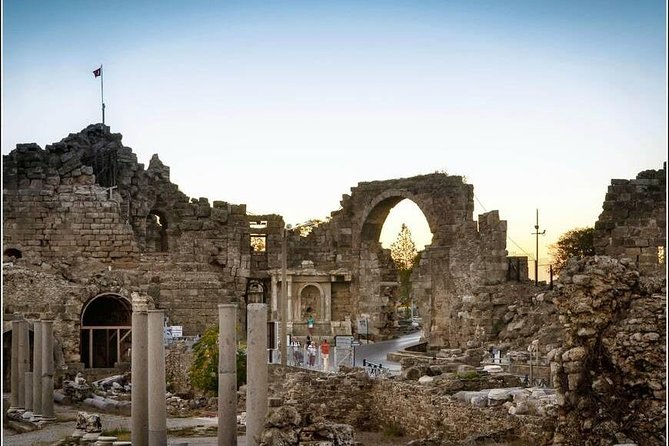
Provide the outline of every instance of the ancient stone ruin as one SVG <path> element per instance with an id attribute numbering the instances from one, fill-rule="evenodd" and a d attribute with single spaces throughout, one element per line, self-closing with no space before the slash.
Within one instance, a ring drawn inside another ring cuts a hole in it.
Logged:
<path id="1" fill-rule="evenodd" d="M 248 215 L 245 205 L 188 198 L 169 179 L 169 169 L 154 154 L 147 169 L 108 127 L 93 125 L 43 149 L 35 144 L 21 144 L 3 159 L 4 260 L 14 266 L 5 269 L 4 314 L 20 313 L 31 319 L 43 314 L 53 315 L 64 364 L 104 369 L 127 361 L 127 335 L 130 324 L 129 293 L 138 292 L 149 297 L 151 306 L 165 310 L 171 324 L 183 326 L 183 335 L 195 335 L 214 325 L 217 303 L 263 301 L 271 306 L 270 320 L 278 320 L 277 297 L 280 293 L 281 238 L 284 221 L 279 215 Z M 473 188 L 460 177 L 434 174 L 405 179 L 360 183 L 342 198 L 341 209 L 305 236 L 299 228 L 287 231 L 289 318 L 291 331 L 298 335 L 305 331 L 305 312 L 308 307 L 315 309 L 317 335 L 354 334 L 358 317 L 370 319 L 369 334 L 380 338 L 391 332 L 398 277 L 388 251 L 382 249 L 378 240 L 383 221 L 392 207 L 405 197 L 415 201 L 423 211 L 433 233 L 433 243 L 426 248 L 413 281 L 413 290 L 424 318 L 426 336 L 433 347 L 462 345 L 476 336 L 492 337 L 494 319 L 475 321 L 463 306 L 478 300 L 493 300 L 507 279 L 506 224 L 494 210 L 473 220 Z M 239 316 L 243 326 L 245 314 Z"/>
<path id="2" fill-rule="evenodd" d="M 666 168 L 642 172 L 634 180 L 613 180 L 595 228 L 595 257 L 570 262 L 552 290 L 527 281 L 527 258 L 506 257 L 506 223 L 496 210 L 474 217 L 473 187 L 460 177 L 438 173 L 407 178 L 359 183 L 342 197 L 340 208 L 321 224 L 287 229 L 280 214 L 250 215 L 244 205 L 185 196 L 170 180 L 170 171 L 155 154 L 146 168 L 107 126 L 93 125 L 52 145 L 20 144 L 3 159 L 3 301 L 4 379 L 8 386 L 13 370 L 8 369 L 16 340 L 11 326 L 31 325 L 22 321 L 53 320 L 55 381 L 69 377 L 67 398 L 88 396 L 89 389 L 74 376 L 83 370 L 89 383 L 111 375 L 121 376 L 129 368 L 133 311 L 131 295 L 142 297 L 148 310 L 163 309 L 171 325 L 182 326 L 184 336 L 198 335 L 218 323 L 218 304 L 237 304 L 238 336 L 247 332 L 247 304 L 266 303 L 268 320 L 277 324 L 282 287 L 288 296 L 288 332 L 297 337 L 307 335 L 306 314 L 315 313 L 314 337 L 359 334 L 361 320 L 369 321 L 364 336 L 380 341 L 396 334 L 395 309 L 399 291 L 398 274 L 389 252 L 379 245 L 380 231 L 390 210 L 403 199 L 410 199 L 423 211 L 433 236 L 411 277 L 412 294 L 423 319 L 424 352 L 403 358 L 403 375 L 395 380 L 372 381 L 352 370 L 328 377 L 287 373 L 261 440 L 269 445 L 275 439 L 304 437 L 304 441 L 340 438 L 344 445 L 352 441 L 349 428 L 399 428 L 426 444 L 521 440 L 533 444 L 664 444 L 666 379 L 665 324 L 666 294 Z M 528 345 L 545 361 L 546 377 L 555 390 L 521 389 L 517 377 L 495 378 L 477 369 L 490 346 L 527 354 Z M 189 388 L 183 371 L 190 355 L 183 349 L 167 355 L 167 376 L 175 389 Z M 19 333 L 24 358 L 37 348 L 30 329 Z M 286 238 L 287 275 L 284 284 L 281 265 L 283 233 Z M 363 402 L 351 398 L 351 392 L 366 398 Z"/>

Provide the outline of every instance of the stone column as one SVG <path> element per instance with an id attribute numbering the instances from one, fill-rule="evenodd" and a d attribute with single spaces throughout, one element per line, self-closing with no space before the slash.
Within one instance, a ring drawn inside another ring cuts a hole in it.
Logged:
<path id="1" fill-rule="evenodd" d="M 148 325 L 147 304 L 146 299 L 137 295 L 133 295 L 131 368 L 131 378 L 132 382 L 131 393 L 131 416 L 132 420 L 131 435 L 132 446 L 148 446 L 148 365 L 147 361 L 148 349 L 147 337 L 148 333 Z"/>
<path id="2" fill-rule="evenodd" d="M 325 302 L 324 321 L 327 322 L 331 322 L 331 308 L 332 292 L 332 288 L 331 284 L 327 284 L 324 286 Z"/>
<path id="3" fill-rule="evenodd" d="M 236 304 L 219 304 L 219 348 L 218 371 L 218 446 L 237 446 L 236 424 L 237 398 L 236 351 Z M 253 322 L 249 318 L 249 323 Z"/>
<path id="4" fill-rule="evenodd" d="M 247 411 L 246 442 L 247 446 L 258 446 L 257 438 L 262 432 L 268 408 L 267 395 L 268 368 L 267 361 L 267 310 L 265 304 L 248 304 L 247 309 L 248 318 L 247 337 L 248 348 L 247 353 L 247 396 L 246 407 Z"/>
<path id="5" fill-rule="evenodd" d="M 11 320 L 12 332 L 11 361 L 11 403 L 10 401 L 11 408 L 15 409 L 19 407 L 19 394 L 18 390 L 19 382 L 19 347 L 18 347 L 20 335 L 19 336 L 20 326 L 20 320 Z"/>
<path id="6" fill-rule="evenodd" d="M 148 435 L 149 445 L 154 446 L 163 446 L 167 444 L 166 418 L 166 394 L 165 371 L 164 322 L 164 310 L 148 310 L 148 362 L 151 366 L 151 373 L 148 373 L 148 400 L 149 404 L 148 417 Z"/>
<path id="7" fill-rule="evenodd" d="M 42 415 L 42 321 L 37 319 L 34 323 L 33 371 L 33 416 L 36 418 Z"/>
<path id="8" fill-rule="evenodd" d="M 278 304 L 277 279 L 276 275 L 271 275 L 271 304 L 272 318 L 277 319 L 278 308 Z"/>
<path id="9" fill-rule="evenodd" d="M 25 407 L 26 411 L 30 411 L 32 416 L 33 408 L 33 372 L 28 370 L 25 374 Z"/>
<path id="10" fill-rule="evenodd" d="M 286 286 L 287 292 L 287 303 L 288 301 L 287 308 L 288 308 L 287 321 L 292 322 L 293 320 L 293 311 L 292 288 L 292 277 L 288 277 L 287 280 Z M 287 334 L 283 335 L 287 337 Z"/>
<path id="11" fill-rule="evenodd" d="M 19 381 L 18 394 L 18 407 L 25 409 L 26 407 L 26 399 L 25 390 L 26 386 L 25 382 L 26 378 L 26 374 L 29 370 L 29 356 L 30 352 L 29 337 L 29 328 L 27 320 L 21 320 L 19 324 L 19 328 L 18 332 L 19 336 L 18 343 L 18 377 Z"/>
<path id="12" fill-rule="evenodd" d="M 42 375 L 42 413 L 43 419 L 54 419 L 54 380 L 53 382 L 54 370 L 53 339 L 53 320 L 42 320 Z"/>

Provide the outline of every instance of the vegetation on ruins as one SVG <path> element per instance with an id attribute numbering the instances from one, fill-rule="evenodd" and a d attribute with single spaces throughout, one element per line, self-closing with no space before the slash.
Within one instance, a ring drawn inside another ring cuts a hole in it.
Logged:
<path id="1" fill-rule="evenodd" d="M 550 253 L 553 259 L 553 269 L 555 273 L 559 273 L 566 265 L 569 259 L 573 257 L 580 259 L 587 256 L 591 256 L 595 254 L 593 237 L 594 231 L 594 227 L 586 227 L 584 228 L 576 228 L 568 231 L 561 235 L 557 242 L 550 247 Z"/>
<path id="2" fill-rule="evenodd" d="M 325 219 L 311 219 L 299 224 L 294 227 L 299 233 L 301 237 L 306 237 L 317 227 L 329 221 L 330 217 Z"/>
<path id="3" fill-rule="evenodd" d="M 456 378 L 457 378 L 461 380 L 471 380 L 478 379 L 479 377 L 479 373 L 475 371 L 465 371 L 463 372 L 456 372 L 455 374 Z"/>
<path id="4" fill-rule="evenodd" d="M 193 345 L 193 362 L 189 370 L 189 377 L 192 385 L 196 388 L 206 392 L 218 392 L 218 359 L 219 355 L 218 344 L 218 326 L 214 326 L 206 330 L 201 338 Z M 236 361 L 237 387 L 238 388 L 246 383 L 246 351 L 240 348 L 237 350 Z"/>
<path id="5" fill-rule="evenodd" d="M 416 249 L 415 244 L 412 239 L 410 229 L 403 223 L 396 239 L 391 245 L 391 257 L 395 264 L 398 270 L 400 282 L 399 297 L 402 304 L 408 304 L 410 295 L 411 285 L 411 276 L 414 265 L 418 263 L 419 258 L 419 254 Z"/>

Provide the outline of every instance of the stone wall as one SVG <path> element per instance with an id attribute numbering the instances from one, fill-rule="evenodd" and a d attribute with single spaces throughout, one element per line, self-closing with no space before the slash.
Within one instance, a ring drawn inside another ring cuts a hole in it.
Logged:
<path id="1" fill-rule="evenodd" d="M 350 424 L 358 430 L 391 430 L 397 433 L 404 433 L 410 438 L 421 438 L 439 436 L 443 444 L 477 444 L 482 441 L 511 441 L 536 445 L 548 444 L 554 426 L 552 418 L 527 415 L 520 417 L 509 415 L 507 408 L 501 405 L 494 407 L 476 407 L 456 401 L 450 395 L 453 391 L 445 392 L 441 387 L 421 384 L 411 381 L 369 379 L 363 370 L 350 370 L 339 374 L 317 375 L 300 372 L 288 374 L 282 387 L 275 389 L 286 404 L 295 407 L 300 414 L 315 418 L 322 417 L 332 422 Z"/>
<path id="2" fill-rule="evenodd" d="M 185 196 L 170 180 L 170 169 L 154 154 L 146 168 L 122 141 L 122 137 L 105 126 L 92 125 L 42 149 L 35 144 L 22 144 L 3 158 L 3 239 L 7 261 L 22 256 L 15 264 L 64 278 L 75 291 L 55 292 L 67 310 L 54 312 L 56 319 L 68 322 L 67 343 L 76 346 L 82 307 L 99 293 L 116 293 L 128 299 L 131 291 L 148 295 L 156 307 L 165 309 L 171 325 L 182 325 L 186 336 L 200 333 L 217 322 L 216 304 L 226 302 L 240 302 L 239 323 L 244 327 L 244 304 L 249 300 L 249 289 L 260 290 L 266 303 L 272 293 L 269 271 L 281 268 L 283 218 L 277 214 L 247 215 L 246 206 Z M 502 309 L 471 311 L 463 307 L 469 301 L 485 302 L 506 280 L 506 224 L 495 210 L 473 219 L 473 186 L 465 183 L 461 177 L 437 173 L 408 178 L 360 183 L 343 196 L 340 209 L 304 237 L 299 228 L 286 231 L 288 268 L 298 268 L 304 260 L 312 261 L 316 271 L 332 275 L 332 317 L 336 323 L 348 318 L 353 322 L 362 315 L 369 315 L 371 336 L 389 336 L 392 331 L 398 276 L 388 251 L 381 248 L 379 241 L 381 228 L 391 208 L 403 199 L 412 199 L 422 210 L 433 234 L 432 244 L 427 248 L 414 275 L 413 292 L 423 318 L 426 336 L 433 347 L 463 346 L 475 339 L 482 325 L 489 341 L 495 330 L 491 322 Z M 5 295 L 6 306 L 20 307 L 27 294 L 35 312 L 48 312 L 51 304 L 26 282 L 25 287 Z M 265 251 L 251 250 L 251 234 L 265 238 Z M 68 354 L 74 359 L 78 354 L 68 347 Z M 344 271 L 341 282 L 336 271 Z"/>
<path id="3" fill-rule="evenodd" d="M 650 272 L 663 271 L 666 265 L 665 255 L 666 243 L 666 163 L 661 170 L 649 170 L 639 173 L 635 179 L 613 179 L 608 189 L 603 206 L 603 210 L 595 224 L 594 242 L 596 254 L 620 258 L 625 257 L 633 259 L 638 265 L 641 271 Z"/>
<path id="4" fill-rule="evenodd" d="M 52 265 L 58 265 L 56 273 L 65 277 L 73 284 L 85 288 L 93 273 L 108 278 L 119 288 L 147 293 L 157 306 L 166 310 L 172 324 L 184 326 L 184 335 L 194 335 L 216 323 L 216 304 L 223 302 L 244 301 L 251 272 L 250 231 L 245 206 L 216 201 L 211 206 L 206 198 L 189 199 L 169 180 L 169 169 L 154 154 L 146 170 L 129 148 L 122 145 L 121 135 L 111 133 L 108 127 L 93 125 L 43 149 L 35 144 L 21 144 L 3 159 L 3 238 L 5 253 L 20 257 L 23 265 L 49 272 Z M 57 311 L 57 320 L 78 321 L 85 301 L 95 296 L 83 291 L 77 300 L 69 299 L 67 315 Z M 10 306 L 23 301 L 24 295 L 5 293 L 5 303 Z M 35 302 L 35 312 L 49 311 L 43 297 Z M 110 292 L 111 288 L 99 287 L 100 292 Z"/>
<path id="5" fill-rule="evenodd" d="M 56 175 L 40 179 L 30 179 L 27 187 L 18 189 L 3 188 L 4 236 L 4 247 L 18 249 L 27 259 L 44 260 L 89 257 L 108 262 L 112 261 L 131 262 L 137 260 L 139 251 L 132 230 L 122 219 L 118 202 L 109 196 L 107 191 L 94 183 L 91 168 L 83 167 L 79 176 L 62 178 Z M 37 149 L 33 146 L 16 149 L 30 156 Z M 24 184 L 26 183 L 31 175 L 27 175 Z"/>
<path id="6" fill-rule="evenodd" d="M 555 445 L 606 445 L 618 443 L 635 443 L 641 445 L 666 445 L 665 428 L 666 414 L 666 279 L 663 275 L 656 277 L 640 277 L 634 263 L 628 259 L 618 260 L 603 256 L 595 256 L 579 261 L 571 261 L 562 273 L 556 286 L 554 299 L 565 335 L 564 345 L 550 353 L 553 386 L 558 390 L 559 422 L 555 438 Z"/>

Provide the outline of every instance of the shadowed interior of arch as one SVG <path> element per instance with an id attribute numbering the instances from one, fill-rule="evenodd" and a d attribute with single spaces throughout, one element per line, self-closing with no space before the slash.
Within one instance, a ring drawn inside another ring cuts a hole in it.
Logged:
<path id="1" fill-rule="evenodd" d="M 125 360 L 131 344 L 130 336 L 132 321 L 132 310 L 130 302 L 121 296 L 114 294 L 104 294 L 91 299 L 83 308 L 81 318 L 81 360 L 87 368 L 110 368 Z"/>

